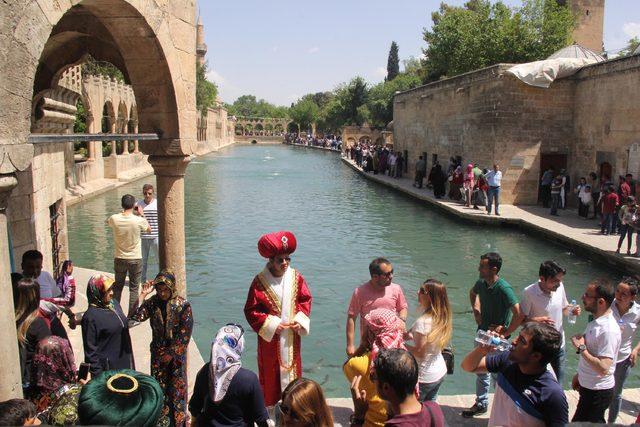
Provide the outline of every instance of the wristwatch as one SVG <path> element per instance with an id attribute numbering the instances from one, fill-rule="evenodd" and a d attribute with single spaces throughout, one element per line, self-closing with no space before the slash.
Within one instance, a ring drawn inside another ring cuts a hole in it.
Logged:
<path id="1" fill-rule="evenodd" d="M 580 354 L 585 350 L 586 350 L 586 346 L 583 344 L 581 344 L 578 348 L 577 352 L 575 353 Z"/>

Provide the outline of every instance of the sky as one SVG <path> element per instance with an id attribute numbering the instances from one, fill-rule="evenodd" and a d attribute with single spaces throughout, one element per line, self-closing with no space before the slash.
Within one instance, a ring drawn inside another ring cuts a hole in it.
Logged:
<path id="1" fill-rule="evenodd" d="M 439 8 L 440 0 L 324 0 L 320 1 L 298 0 L 250 0 L 234 1 L 200 0 L 199 9 L 205 28 L 209 69 L 208 78 L 217 84 L 223 101 L 231 103 L 241 95 L 250 94 L 278 105 L 289 105 L 307 93 L 332 90 L 338 85 L 358 75 L 373 83 L 383 80 L 386 73 L 386 63 L 391 41 L 398 42 L 400 59 L 420 56 L 425 45 L 422 36 L 423 28 L 431 26 L 431 12 Z M 606 51 L 614 51 L 623 48 L 629 39 L 640 34 L 640 0 L 608 0 L 606 4 L 604 36 Z M 521 5 L 521 0 L 504 0 L 509 6 Z M 446 0 L 448 4 L 462 5 L 464 0 Z"/>

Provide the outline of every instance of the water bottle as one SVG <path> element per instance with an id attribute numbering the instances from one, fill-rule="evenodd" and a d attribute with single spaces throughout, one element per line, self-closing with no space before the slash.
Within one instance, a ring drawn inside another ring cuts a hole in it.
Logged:
<path id="1" fill-rule="evenodd" d="M 511 343 L 505 339 L 492 335 L 488 332 L 483 330 L 478 330 L 476 336 L 475 341 L 481 344 L 488 345 L 495 347 L 497 351 L 503 351 L 511 349 Z"/>
<path id="2" fill-rule="evenodd" d="M 577 304 L 575 299 L 571 301 L 571 303 L 568 315 L 567 316 L 567 320 L 569 324 L 575 324 L 576 322 L 577 316 L 573 314 L 573 311 Z"/>

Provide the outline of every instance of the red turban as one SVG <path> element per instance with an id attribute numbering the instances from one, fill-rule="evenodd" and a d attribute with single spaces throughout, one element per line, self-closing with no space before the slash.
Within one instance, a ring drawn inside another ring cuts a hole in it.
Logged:
<path id="1" fill-rule="evenodd" d="M 271 233 L 264 235 L 258 240 L 258 250 L 261 256 L 265 258 L 271 258 L 277 255 L 294 253 L 297 246 L 297 242 L 295 236 L 290 231 L 278 231 L 280 232 Z"/>

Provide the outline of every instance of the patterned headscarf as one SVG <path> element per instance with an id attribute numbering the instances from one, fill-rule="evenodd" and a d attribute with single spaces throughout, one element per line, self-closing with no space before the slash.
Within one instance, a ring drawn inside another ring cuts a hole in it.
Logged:
<path id="1" fill-rule="evenodd" d="M 176 279 L 174 274 L 172 270 L 168 269 L 165 269 L 158 273 L 153 281 L 154 286 L 161 284 L 166 285 L 171 291 L 171 295 L 170 299 L 174 299 L 178 296 L 177 291 Z"/>
<path id="2" fill-rule="evenodd" d="M 32 361 L 31 376 L 31 383 L 36 385 L 39 394 L 43 396 L 59 390 L 63 385 L 76 383 L 76 369 L 73 352 L 68 340 L 55 336 L 51 336 L 41 340 L 38 345 Z"/>
<path id="3" fill-rule="evenodd" d="M 234 376 L 242 366 L 241 357 L 244 350 L 244 331 L 240 326 L 229 324 L 220 329 L 212 343 L 210 364 L 209 371 L 209 397 L 215 404 L 224 399 L 225 395 Z"/>
<path id="4" fill-rule="evenodd" d="M 88 300 L 90 306 L 101 308 L 114 310 L 113 299 L 107 304 L 103 303 L 103 298 L 107 291 L 115 284 L 113 279 L 103 274 L 96 274 L 90 278 L 87 287 L 87 291 L 86 293 Z"/>
<path id="5" fill-rule="evenodd" d="M 404 323 L 393 310 L 386 309 L 381 308 L 370 311 L 365 317 L 368 334 L 371 345 L 371 355 L 370 359 L 372 367 L 375 359 L 380 349 L 388 349 L 397 348 L 406 349 L 403 337 Z"/>

